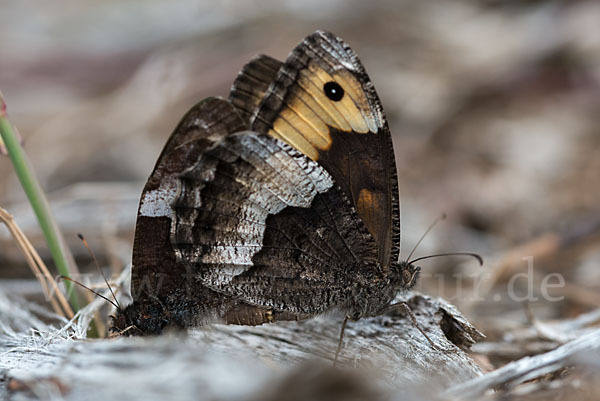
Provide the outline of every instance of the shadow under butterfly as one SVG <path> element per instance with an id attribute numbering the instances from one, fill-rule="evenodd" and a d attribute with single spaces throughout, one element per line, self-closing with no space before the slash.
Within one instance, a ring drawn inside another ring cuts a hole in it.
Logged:
<path id="1" fill-rule="evenodd" d="M 256 325 L 286 320 L 303 320 L 335 309 L 342 312 L 348 321 L 387 313 L 397 293 L 413 287 L 421 269 L 409 261 L 398 262 L 400 237 L 399 204 L 395 160 L 389 129 L 377 94 L 358 57 L 342 40 L 327 32 L 317 31 L 298 44 L 284 63 L 262 54 L 244 66 L 234 83 L 228 100 L 210 97 L 195 105 L 183 118 L 167 142 L 141 195 L 135 233 L 131 291 L 134 301 L 115 315 L 111 331 L 129 334 L 158 334 L 167 327 L 193 327 L 216 321 L 229 324 Z"/>

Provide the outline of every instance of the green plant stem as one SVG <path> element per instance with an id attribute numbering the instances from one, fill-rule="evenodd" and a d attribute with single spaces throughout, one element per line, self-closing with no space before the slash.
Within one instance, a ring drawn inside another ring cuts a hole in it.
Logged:
<path id="1" fill-rule="evenodd" d="M 64 245 L 44 193 L 36 178 L 25 153 L 14 132 L 11 124 L 6 116 L 6 105 L 0 93 L 0 134 L 13 164 L 17 175 L 35 213 L 58 271 L 62 275 L 69 277 L 69 270 Z M 69 300 L 74 312 L 79 311 L 79 303 L 77 294 L 71 282 L 65 282 L 67 292 Z"/>

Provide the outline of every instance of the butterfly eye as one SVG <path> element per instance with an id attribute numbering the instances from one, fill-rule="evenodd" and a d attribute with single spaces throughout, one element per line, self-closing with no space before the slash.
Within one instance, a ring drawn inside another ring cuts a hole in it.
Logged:
<path id="1" fill-rule="evenodd" d="M 344 95 L 344 91 L 342 87 L 337 83 L 333 81 L 332 81 L 325 83 L 323 89 L 327 97 L 331 100 L 336 102 L 341 100 L 342 99 Z"/>

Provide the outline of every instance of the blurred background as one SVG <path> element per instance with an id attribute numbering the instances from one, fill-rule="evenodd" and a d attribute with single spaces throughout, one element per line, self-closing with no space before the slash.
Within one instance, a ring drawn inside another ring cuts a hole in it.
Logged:
<path id="1" fill-rule="evenodd" d="M 305 0 L 221 1 L 155 1 L 55 2 L 53 1 L 2 1 L 0 32 L 0 87 L 8 104 L 10 118 L 24 139 L 26 150 L 49 197 L 57 219 L 82 270 L 98 276 L 75 233 L 83 232 L 103 266 L 110 266 L 116 274 L 130 259 L 139 194 L 165 141 L 183 114 L 196 102 L 208 96 L 226 96 L 237 73 L 251 57 L 262 52 L 282 60 L 301 39 L 318 28 L 332 31 L 349 43 L 361 58 L 381 97 L 393 135 L 402 201 L 402 249 L 405 257 L 427 227 L 441 212 L 449 215 L 427 237 L 414 256 L 451 251 L 473 251 L 482 254 L 487 262 L 480 268 L 471 260 L 452 258 L 422 261 L 423 279 L 417 289 L 429 294 L 442 296 L 456 304 L 496 347 L 479 348 L 481 366 L 552 348 L 552 342 L 521 345 L 507 341 L 505 333 L 528 328 L 532 321 L 570 318 L 600 305 L 600 12 L 597 1 L 353 0 L 345 1 Z M 0 205 L 8 210 L 50 265 L 49 253 L 8 158 L 0 156 Z M 0 276 L 3 287 L 43 301 L 39 287 L 7 230 L 0 226 Z M 548 293 L 563 300 L 550 302 L 542 296 L 544 276 L 559 272 L 565 283 Z M 535 299 L 523 300 L 508 296 L 510 280 L 517 273 L 528 273 L 512 286 L 519 295 L 532 288 Z M 534 257 L 533 270 L 528 271 L 527 257 Z M 498 352 L 500 341 L 507 347 Z"/>

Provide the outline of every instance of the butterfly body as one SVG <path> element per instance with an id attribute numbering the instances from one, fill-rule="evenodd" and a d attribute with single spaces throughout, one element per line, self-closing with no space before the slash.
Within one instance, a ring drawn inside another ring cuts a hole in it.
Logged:
<path id="1" fill-rule="evenodd" d="M 389 307 L 399 291 L 410 289 L 415 283 L 419 271 L 419 267 L 402 263 L 395 267 L 396 274 L 389 276 L 377 275 L 365 278 L 363 265 L 354 269 L 353 280 L 346 288 L 330 290 L 325 298 L 320 291 L 318 296 L 309 298 L 311 302 L 305 300 L 298 302 L 287 297 L 286 288 L 282 287 L 278 298 L 282 303 L 273 306 L 279 309 L 252 306 L 238 300 L 208 291 L 204 294 L 197 292 L 192 296 L 182 288 L 176 290 L 165 297 L 134 302 L 116 315 L 113 327 L 118 331 L 133 328 L 132 334 L 159 334 L 167 327 L 177 327 L 181 328 L 198 327 L 207 323 L 220 320 L 227 324 L 254 325 L 290 320 L 302 320 L 335 310 L 354 320 L 381 315 Z M 283 312 L 279 310 L 293 310 L 293 313 Z M 347 277 L 340 277 L 339 281 L 343 282 Z"/>
<path id="2" fill-rule="evenodd" d="M 167 326 L 186 327 L 198 326 L 215 320 L 227 323 L 253 325 L 288 320 L 302 320 L 337 309 L 353 320 L 383 314 L 398 292 L 413 287 L 420 268 L 409 263 L 397 263 L 399 246 L 399 213 L 395 163 L 391 139 L 380 102 L 362 65 L 349 47 L 333 35 L 319 31 L 303 40 L 284 63 L 263 55 L 248 63 L 235 81 L 229 99 L 207 98 L 189 111 L 169 139 L 143 191 L 138 214 L 133 255 L 132 292 L 134 302 L 115 316 L 113 329 L 120 332 L 130 327 L 142 334 L 158 334 Z"/>

